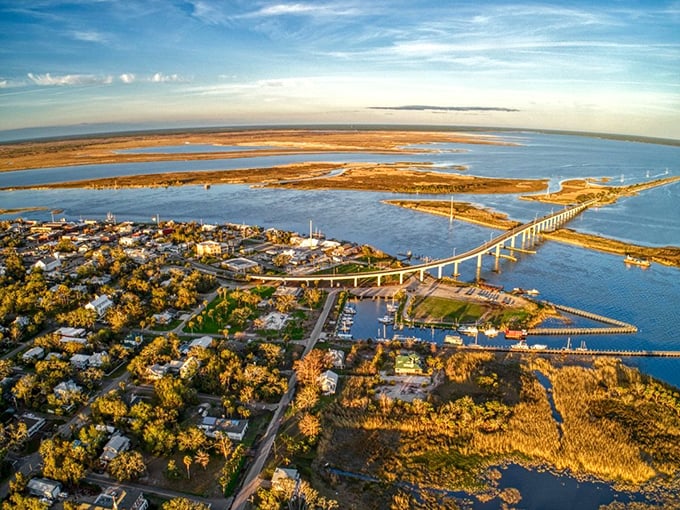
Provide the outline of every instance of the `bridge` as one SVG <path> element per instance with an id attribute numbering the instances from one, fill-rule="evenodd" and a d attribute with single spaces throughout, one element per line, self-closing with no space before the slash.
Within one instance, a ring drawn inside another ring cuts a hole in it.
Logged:
<path id="1" fill-rule="evenodd" d="M 453 275 L 458 276 L 459 263 L 476 259 L 477 275 L 481 269 L 483 256 L 489 254 L 495 256 L 497 262 L 500 257 L 516 260 L 513 256 L 501 253 L 501 249 L 521 252 L 526 250 L 516 246 L 521 239 L 521 246 L 533 241 L 542 231 L 552 231 L 564 224 L 594 204 L 597 200 L 591 200 L 547 215 L 508 230 L 477 247 L 461 254 L 416 265 L 356 273 L 334 274 L 278 275 L 252 275 L 251 278 L 263 281 L 296 282 L 330 282 L 332 286 L 334 282 L 349 281 L 356 287 L 361 279 L 376 280 L 377 286 L 381 285 L 383 278 L 393 276 L 399 276 L 399 283 L 403 284 L 405 276 L 417 274 L 422 282 L 426 272 L 437 269 L 437 278 L 442 279 L 444 268 L 453 265 Z"/>

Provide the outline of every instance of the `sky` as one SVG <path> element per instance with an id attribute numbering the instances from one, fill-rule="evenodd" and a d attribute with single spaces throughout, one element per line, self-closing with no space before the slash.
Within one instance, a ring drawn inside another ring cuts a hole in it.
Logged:
<path id="1" fill-rule="evenodd" d="M 680 139 L 680 1 L 535 2 L 412 0 L 259 1 L 255 0 L 0 0 L 0 131 L 57 126 L 144 125 L 159 127 L 283 124 L 411 124 L 487 126 L 603 132 Z"/>

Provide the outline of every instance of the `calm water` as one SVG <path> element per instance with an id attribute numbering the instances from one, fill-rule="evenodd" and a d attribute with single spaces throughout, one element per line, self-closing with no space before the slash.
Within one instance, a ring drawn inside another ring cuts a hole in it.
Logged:
<path id="1" fill-rule="evenodd" d="M 382 199 L 414 196 L 366 192 L 255 189 L 239 186 L 214 186 L 207 190 L 199 186 L 166 189 L 23 191 L 0 192 L 0 208 L 41 206 L 64 209 L 66 218 L 104 218 L 110 210 L 120 220 L 150 221 L 158 213 L 162 220 L 251 223 L 307 233 L 310 220 L 329 237 L 367 243 L 393 254 L 407 251 L 435 258 L 462 252 L 489 239 L 496 231 L 459 222 L 450 225 L 447 218 L 416 213 L 381 203 Z M 496 273 L 492 257 L 485 260 L 482 277 L 506 288 L 520 287 L 540 289 L 540 298 L 605 315 L 638 325 L 639 332 L 635 335 L 582 337 L 590 348 L 680 349 L 680 270 L 654 265 L 647 270 L 626 266 L 620 257 L 597 253 L 548 241 L 538 247 L 536 255 L 520 255 L 518 263 L 502 260 Z M 625 183 L 640 182 L 662 174 L 679 175 L 680 148 L 675 147 L 567 136 L 519 133 L 501 135 L 524 145 L 512 147 L 453 144 L 439 144 L 441 152 L 423 156 L 352 154 L 314 155 L 303 159 L 329 161 L 432 161 L 444 172 L 449 165 L 469 164 L 469 173 L 476 175 L 549 179 L 553 191 L 561 180 L 576 177 L 608 177 L 619 183 L 622 175 Z M 621 200 L 617 205 L 585 212 L 569 225 L 574 228 L 646 245 L 680 245 L 680 182 Z M 570 478 L 513 468 L 505 471 L 501 485 L 521 488 L 524 496 L 520 508 L 596 508 L 598 504 L 612 501 L 617 496 L 606 484 L 585 486 Z M 0 174 L 0 186 L 71 180 L 88 177 L 187 170 L 224 169 L 274 165 L 302 160 L 297 156 L 209 161 L 188 161 L 66 168 Z M 514 196 L 468 195 L 453 198 L 492 207 L 523 221 L 551 212 L 552 206 L 519 200 Z M 625 361 L 680 388 L 679 360 L 635 358 Z M 363 320 L 357 322 L 355 335 L 378 336 L 381 328 L 375 318 L 384 314 L 385 302 L 368 301 L 360 303 Z M 567 339 L 559 337 L 531 338 L 531 342 L 562 346 Z M 425 340 L 442 338 L 445 333 L 426 329 L 412 332 Z M 474 262 L 460 265 L 462 281 L 474 279 Z M 48 211 L 22 214 L 25 218 L 49 219 Z M 559 492 L 563 505 L 558 507 L 555 494 Z"/>

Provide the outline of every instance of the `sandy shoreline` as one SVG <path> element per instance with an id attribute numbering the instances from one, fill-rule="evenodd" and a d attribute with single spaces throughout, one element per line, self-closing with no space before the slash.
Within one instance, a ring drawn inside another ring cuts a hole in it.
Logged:
<path id="1" fill-rule="evenodd" d="M 114 136 L 0 144 L 0 172 L 52 167 L 118 163 L 184 160 L 205 160 L 243 158 L 262 156 L 301 154 L 314 154 L 330 152 L 356 152 L 416 154 L 429 152 L 428 144 L 444 143 L 499 145 L 518 145 L 487 134 L 429 131 L 357 131 L 282 129 L 262 129 L 203 133 L 192 132 L 172 134 L 155 134 L 128 136 Z M 180 153 L 122 153 L 117 151 L 130 149 L 185 145 L 186 144 L 203 144 L 228 147 L 241 146 L 243 151 Z M 420 147 L 404 148 L 413 144 Z"/>
<path id="2" fill-rule="evenodd" d="M 562 228 L 550 233 L 540 233 L 544 238 L 601 252 L 623 256 L 629 254 L 634 257 L 645 259 L 662 265 L 680 267 L 680 247 L 671 246 L 663 247 L 650 247 L 637 245 L 595 235 L 578 232 L 567 228 Z M 508 219 L 506 215 L 491 210 L 478 208 L 470 204 L 454 202 L 454 221 L 459 220 L 491 228 L 506 230 L 520 224 L 519 222 Z M 449 217 L 451 208 L 450 202 L 433 200 L 426 201 L 410 200 L 386 200 L 385 203 L 422 212 Z"/>

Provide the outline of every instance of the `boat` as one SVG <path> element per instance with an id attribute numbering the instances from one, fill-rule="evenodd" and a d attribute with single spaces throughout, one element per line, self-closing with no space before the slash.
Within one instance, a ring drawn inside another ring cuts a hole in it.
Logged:
<path id="1" fill-rule="evenodd" d="M 391 303 L 387 303 L 386 308 L 387 308 L 387 312 L 391 314 L 396 313 L 398 309 L 398 304 Z"/>
<path id="2" fill-rule="evenodd" d="M 378 322 L 382 323 L 383 324 L 392 324 L 394 320 L 393 319 L 390 315 L 385 315 L 385 316 L 378 318 Z"/>
<path id="3" fill-rule="evenodd" d="M 541 293 L 536 289 L 530 289 L 525 291 L 525 294 L 533 296 L 539 295 Z"/>
<path id="4" fill-rule="evenodd" d="M 528 350 L 529 348 L 529 346 L 524 341 L 520 341 L 510 347 L 512 348 L 510 349 L 517 350 Z"/>
<path id="5" fill-rule="evenodd" d="M 353 339 L 353 335 L 350 333 L 339 333 L 336 335 L 339 339 L 346 340 L 351 340 Z"/>
<path id="6" fill-rule="evenodd" d="M 487 329 L 482 331 L 486 336 L 492 338 L 497 336 L 500 332 L 500 331 L 493 327 L 488 327 Z"/>
<path id="7" fill-rule="evenodd" d="M 357 313 L 356 308 L 350 305 L 345 305 L 345 307 L 343 309 L 343 314 L 350 314 L 352 315 Z"/>
<path id="8" fill-rule="evenodd" d="M 473 325 L 463 325 L 458 328 L 458 332 L 468 335 L 475 335 L 479 332 L 477 326 Z"/>
<path id="9" fill-rule="evenodd" d="M 463 345 L 463 340 L 460 336 L 456 335 L 446 335 L 444 338 L 444 343 L 448 344 L 457 345 Z"/>
<path id="10" fill-rule="evenodd" d="M 524 330 L 514 330 L 506 329 L 504 332 L 506 340 L 517 340 L 522 341 L 526 338 L 527 334 L 527 331 L 523 329 Z"/>
<path id="11" fill-rule="evenodd" d="M 533 350 L 543 350 L 547 349 L 547 345 L 545 344 L 535 344 L 530 347 Z"/>
<path id="12" fill-rule="evenodd" d="M 628 254 L 627 253 L 624 259 L 624 263 L 628 264 L 637 265 L 643 267 L 649 267 L 651 264 L 649 260 L 634 257 Z"/>

